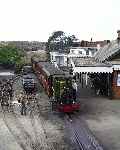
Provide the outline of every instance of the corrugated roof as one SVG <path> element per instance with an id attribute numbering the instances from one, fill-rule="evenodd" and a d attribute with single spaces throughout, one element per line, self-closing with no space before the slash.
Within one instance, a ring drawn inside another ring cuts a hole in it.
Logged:
<path id="1" fill-rule="evenodd" d="M 95 55 L 95 59 L 101 62 L 102 62 L 108 59 L 113 55 L 114 55 L 118 52 L 120 51 L 120 42 L 119 44 L 117 40 L 113 40 L 115 41 L 112 41 L 108 44 L 103 47 L 98 51 L 97 51 Z"/>
<path id="2" fill-rule="evenodd" d="M 93 66 L 91 67 L 109 67 L 112 65 L 109 63 L 102 63 L 96 60 L 94 59 L 96 58 L 90 57 L 83 57 L 79 58 L 74 58 L 72 59 L 76 67 L 84 66 L 87 67 L 87 66 L 89 67 Z"/>

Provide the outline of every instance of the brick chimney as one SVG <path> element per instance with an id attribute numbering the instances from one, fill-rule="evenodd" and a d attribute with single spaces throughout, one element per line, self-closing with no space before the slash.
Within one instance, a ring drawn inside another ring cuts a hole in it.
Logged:
<path id="1" fill-rule="evenodd" d="M 92 42 L 94 40 L 91 38 L 90 42 Z"/>
<path id="2" fill-rule="evenodd" d="M 117 35 L 118 33 L 117 39 L 119 43 L 120 41 L 120 30 L 117 30 Z"/>

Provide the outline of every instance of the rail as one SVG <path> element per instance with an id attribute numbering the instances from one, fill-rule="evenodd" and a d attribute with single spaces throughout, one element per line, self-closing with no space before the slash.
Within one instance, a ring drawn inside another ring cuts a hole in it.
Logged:
<path id="1" fill-rule="evenodd" d="M 88 128 L 83 120 L 79 117 L 77 117 L 73 115 L 73 116 L 69 114 L 68 113 L 65 117 L 65 119 L 66 127 L 69 132 L 72 142 L 73 145 L 75 146 L 76 150 L 103 150 L 102 146 L 101 146 L 92 134 Z"/>

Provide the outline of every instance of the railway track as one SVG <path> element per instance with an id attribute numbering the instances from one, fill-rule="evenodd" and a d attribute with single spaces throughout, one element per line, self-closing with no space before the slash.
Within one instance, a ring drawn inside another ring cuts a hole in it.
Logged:
<path id="1" fill-rule="evenodd" d="M 47 127 L 46 128 L 46 123 L 44 119 L 40 116 L 42 116 L 42 113 L 40 105 L 38 105 L 38 108 L 39 112 L 37 113 L 39 113 L 38 117 L 38 121 L 41 122 L 44 133 L 45 136 L 44 136 L 47 142 L 47 146 L 49 147 L 49 150 L 56 150 L 53 145 L 52 143 L 48 142 L 48 138 L 46 129 Z"/>
<path id="2" fill-rule="evenodd" d="M 70 134 L 71 140 L 76 149 L 77 150 L 103 150 L 103 149 L 99 144 L 98 142 L 92 134 L 86 124 L 83 119 L 74 115 L 68 115 L 68 113 L 65 117 L 65 119 L 66 127 Z"/>

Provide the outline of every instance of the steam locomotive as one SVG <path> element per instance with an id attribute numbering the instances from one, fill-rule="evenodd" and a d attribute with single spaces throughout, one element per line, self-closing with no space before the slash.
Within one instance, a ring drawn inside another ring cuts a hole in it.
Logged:
<path id="1" fill-rule="evenodd" d="M 61 70 L 60 70 L 54 66 L 54 65 L 49 62 L 44 61 L 40 61 L 36 58 L 32 58 L 31 60 L 33 69 L 35 72 L 46 93 L 51 100 L 52 102 L 52 104 L 56 104 L 56 108 L 58 111 L 67 113 L 72 112 L 78 110 L 79 110 L 80 106 L 79 102 L 75 99 L 72 91 L 72 76 L 68 73 L 66 73 Z"/>

